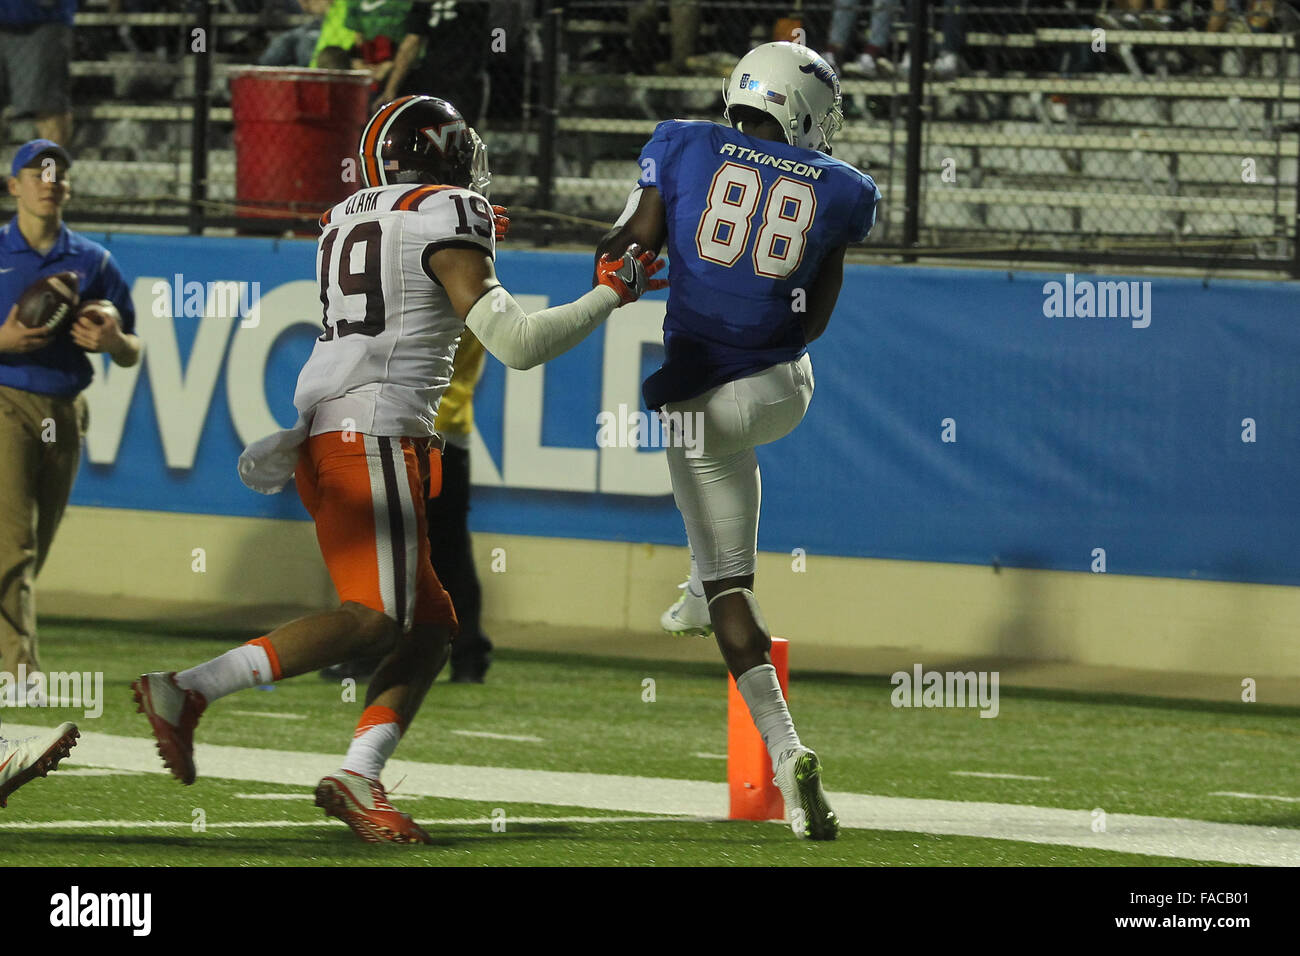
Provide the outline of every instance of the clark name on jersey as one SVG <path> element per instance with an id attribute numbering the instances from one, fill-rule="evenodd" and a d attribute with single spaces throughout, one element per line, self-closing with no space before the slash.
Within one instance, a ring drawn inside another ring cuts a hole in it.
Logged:
<path id="1" fill-rule="evenodd" d="M 322 308 L 322 332 L 298 378 L 294 401 L 299 417 L 294 427 L 251 444 L 240 458 L 240 476 L 251 489 L 267 492 L 278 490 L 292 475 L 298 447 L 307 436 L 333 431 L 353 431 L 374 436 L 433 437 L 437 407 L 451 377 L 456 348 L 464 326 L 427 264 L 430 254 L 443 245 L 469 243 L 495 256 L 493 211 L 480 194 L 455 186 L 407 184 L 367 188 L 331 208 L 322 218 L 316 265 Z"/>

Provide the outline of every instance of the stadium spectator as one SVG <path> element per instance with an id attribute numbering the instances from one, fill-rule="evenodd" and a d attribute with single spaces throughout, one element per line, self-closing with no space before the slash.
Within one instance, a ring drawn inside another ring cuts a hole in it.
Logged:
<path id="1" fill-rule="evenodd" d="M 868 41 L 861 53 L 854 57 L 848 55 L 857 48 L 852 38 L 863 0 L 834 0 L 826 52 L 828 61 L 836 71 L 846 75 L 856 74 L 871 77 L 881 74 L 890 75 L 894 72 L 894 64 L 884 56 L 890 44 L 890 30 L 898 11 L 899 0 L 874 0 L 871 6 L 871 17 Z"/>
<path id="2" fill-rule="evenodd" d="M 1150 0 L 1151 10 L 1146 10 L 1147 0 L 1117 0 L 1115 8 L 1106 10 L 1098 14 L 1097 22 L 1109 29 L 1138 30 L 1150 30 L 1169 29 L 1175 24 L 1169 12 L 1169 0 Z M 1216 5 L 1224 0 L 1212 0 Z"/>
<path id="3" fill-rule="evenodd" d="M 700 24 L 700 7 L 691 0 L 668 0 L 668 15 L 670 27 L 670 59 L 664 63 L 659 38 L 659 25 L 663 5 L 657 0 L 645 0 L 629 8 L 628 16 L 629 38 L 629 71 L 637 73 L 683 74 L 689 71 L 687 59 L 692 55 Z"/>
<path id="4" fill-rule="evenodd" d="M 348 5 L 346 0 L 333 0 L 325 13 L 315 51 L 308 66 L 326 69 L 350 69 L 351 61 L 348 51 L 352 50 L 358 41 L 356 32 L 346 26 Z M 327 62 L 321 62 L 323 53 Z M 339 61 L 345 65 L 339 66 Z M 339 60 L 341 54 L 343 59 Z"/>
<path id="5" fill-rule="evenodd" d="M 324 17 L 332 5 L 332 0 L 298 0 L 302 10 L 315 18 L 311 23 L 303 24 L 275 35 L 257 63 L 263 66 L 298 67 L 307 67 L 311 65 L 322 30 Z"/>
<path id="6" fill-rule="evenodd" d="M 369 0 L 369 2 L 349 2 L 344 25 L 357 33 L 360 58 L 372 77 L 372 95 L 378 97 L 393 66 L 397 45 L 405 34 L 405 27 L 413 0 Z"/>
<path id="7" fill-rule="evenodd" d="M 862 53 L 852 59 L 847 55 L 853 48 L 852 34 L 862 4 L 861 0 L 835 0 L 827 48 L 833 68 L 841 69 L 844 76 L 889 76 L 898 71 L 906 72 L 910 65 L 910 56 L 906 55 L 897 67 L 885 55 L 891 44 L 891 31 L 899 15 L 902 0 L 876 0 L 872 3 L 869 38 Z M 941 39 L 933 63 L 935 76 L 942 79 L 963 72 L 959 54 L 965 43 L 964 5 L 958 0 L 940 0 L 942 11 L 940 23 Z M 914 5 L 909 2 L 907 12 L 909 18 L 913 16 Z"/>
<path id="8" fill-rule="evenodd" d="M 38 137 L 61 143 L 70 142 L 72 123 L 69 67 L 73 42 L 73 24 L 78 0 L 0 0 L 0 83 L 7 91 L 13 119 L 34 118 Z"/>
<path id="9" fill-rule="evenodd" d="M 62 211 L 70 193 L 69 154 L 54 142 L 38 138 L 21 146 L 14 157 L 7 189 L 17 202 L 17 214 L 0 232 L 0 307 L 7 316 L 0 328 L 0 485 L 5 489 L 0 510 L 0 661 L 13 674 L 23 665 L 30 673 L 41 669 L 37 653 L 34 587 L 66 506 L 80 461 L 81 440 L 87 424 L 87 405 L 81 393 L 93 378 L 93 366 L 85 352 L 107 352 L 118 366 L 132 366 L 139 360 L 141 345 L 133 333 L 134 315 L 129 288 L 110 252 L 66 228 L 62 222 Z M 83 315 L 52 334 L 18 324 L 15 305 L 25 289 L 38 278 L 72 270 L 79 275 L 81 301 L 108 300 L 97 321 Z"/>
<path id="10" fill-rule="evenodd" d="M 385 83 L 382 99 L 388 102 L 402 94 L 433 95 L 456 103 L 470 125 L 480 125 L 488 95 L 488 65 L 490 54 L 489 6 L 482 0 L 442 0 L 438 2 L 417 0 L 411 6 L 403 27 L 403 35 Z"/>

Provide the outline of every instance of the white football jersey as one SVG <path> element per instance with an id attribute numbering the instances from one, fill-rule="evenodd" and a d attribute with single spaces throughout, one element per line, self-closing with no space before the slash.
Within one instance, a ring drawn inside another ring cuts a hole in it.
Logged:
<path id="1" fill-rule="evenodd" d="M 438 281 L 427 269 L 428 256 L 441 245 L 469 242 L 494 256 L 493 211 L 482 195 L 452 186 L 402 184 L 364 189 L 330 209 L 320 220 L 324 231 L 318 243 L 317 266 L 324 328 L 299 376 L 294 401 L 300 415 L 311 420 L 311 435 L 348 429 L 375 436 L 432 437 L 438 404 L 451 376 L 456 348 L 464 326 Z"/>

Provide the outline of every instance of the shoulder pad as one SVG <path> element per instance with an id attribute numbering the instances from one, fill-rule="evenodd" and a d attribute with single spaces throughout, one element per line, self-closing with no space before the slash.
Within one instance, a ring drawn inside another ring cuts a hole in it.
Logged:
<path id="1" fill-rule="evenodd" d="M 392 201 L 392 211 L 413 214 L 414 222 L 407 224 L 406 229 L 417 228 L 422 238 L 430 242 L 465 241 L 481 246 L 490 253 L 494 252 L 495 243 L 494 236 L 493 212 L 489 203 L 483 196 L 469 189 L 443 185 L 427 186 L 407 187 Z"/>

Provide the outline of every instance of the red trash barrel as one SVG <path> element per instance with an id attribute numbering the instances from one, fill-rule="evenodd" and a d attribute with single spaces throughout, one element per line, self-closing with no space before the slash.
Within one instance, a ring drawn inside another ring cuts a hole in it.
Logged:
<path id="1" fill-rule="evenodd" d="M 368 117 L 370 78 L 367 72 L 275 67 L 248 67 L 230 71 L 236 161 L 236 200 L 239 216 L 252 219 L 293 215 L 316 217 L 361 187 L 357 156 L 358 141 Z"/>

